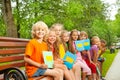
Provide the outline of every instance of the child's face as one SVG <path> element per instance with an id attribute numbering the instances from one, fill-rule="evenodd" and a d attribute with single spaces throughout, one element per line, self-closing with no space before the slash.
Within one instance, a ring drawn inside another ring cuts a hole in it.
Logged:
<path id="1" fill-rule="evenodd" d="M 73 32 L 71 36 L 74 41 L 78 39 L 78 32 Z"/>
<path id="2" fill-rule="evenodd" d="M 79 38 L 80 36 L 80 40 L 84 40 L 88 38 L 87 37 L 86 35 L 80 35 Z"/>
<path id="3" fill-rule="evenodd" d="M 101 39 L 97 38 L 93 40 L 95 41 L 93 43 L 98 46 L 102 45 L 101 44 L 100 40 Z"/>
<path id="4" fill-rule="evenodd" d="M 36 38 L 43 38 L 44 37 L 46 33 L 44 32 L 46 32 L 44 28 L 40 27 L 42 28 L 36 28 L 35 33 Z"/>
<path id="5" fill-rule="evenodd" d="M 60 37 L 62 29 L 60 26 L 55 26 L 54 28 L 56 35 Z"/>
<path id="6" fill-rule="evenodd" d="M 61 37 L 63 38 L 61 39 L 65 42 L 68 42 L 69 38 L 69 34 L 68 33 L 64 33 Z"/>
<path id="7" fill-rule="evenodd" d="M 101 46 L 104 47 L 107 45 L 103 42 L 101 42 Z"/>
<path id="8" fill-rule="evenodd" d="M 56 35 L 54 31 L 51 31 L 48 36 L 48 41 L 50 44 L 54 44 L 54 43 L 56 40 Z"/>

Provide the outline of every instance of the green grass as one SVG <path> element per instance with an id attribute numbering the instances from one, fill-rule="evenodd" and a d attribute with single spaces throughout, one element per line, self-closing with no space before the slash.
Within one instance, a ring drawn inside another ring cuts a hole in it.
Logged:
<path id="1" fill-rule="evenodd" d="M 119 50 L 115 50 L 115 51 L 116 52 L 111 54 L 109 50 L 105 50 L 107 51 L 103 54 L 103 57 L 107 58 L 106 59 L 104 63 L 103 62 L 103 67 L 102 76 L 105 76 L 113 61 L 118 51 Z"/>

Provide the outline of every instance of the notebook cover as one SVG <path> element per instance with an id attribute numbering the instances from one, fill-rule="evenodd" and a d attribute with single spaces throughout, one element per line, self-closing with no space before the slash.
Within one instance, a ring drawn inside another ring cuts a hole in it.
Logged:
<path id="1" fill-rule="evenodd" d="M 76 60 L 77 56 L 68 51 L 67 51 L 63 59 L 64 63 L 67 67 L 68 69 L 72 69 L 73 65 Z"/>
<path id="2" fill-rule="evenodd" d="M 43 51 L 43 56 L 44 62 L 47 66 L 48 64 L 48 68 L 53 68 L 54 61 L 53 60 L 53 55 L 51 51 Z"/>

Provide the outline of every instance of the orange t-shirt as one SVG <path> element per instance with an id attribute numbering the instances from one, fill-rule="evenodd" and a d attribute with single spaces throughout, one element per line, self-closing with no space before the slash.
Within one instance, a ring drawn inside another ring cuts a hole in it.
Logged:
<path id="1" fill-rule="evenodd" d="M 47 44 L 44 42 L 39 43 L 36 39 L 34 39 L 30 40 L 30 41 L 27 45 L 25 53 L 25 55 L 29 56 L 30 58 L 31 59 L 36 62 L 40 63 L 40 64 L 44 63 L 42 53 L 42 51 L 47 51 Z M 33 76 L 33 75 L 37 70 L 38 68 L 34 66 L 27 63 L 25 63 L 26 72 L 29 77 Z"/>

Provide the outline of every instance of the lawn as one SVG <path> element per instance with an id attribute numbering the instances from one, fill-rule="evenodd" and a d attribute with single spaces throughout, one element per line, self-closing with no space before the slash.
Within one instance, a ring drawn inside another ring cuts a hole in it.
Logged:
<path id="1" fill-rule="evenodd" d="M 106 59 L 104 63 L 103 64 L 103 69 L 102 73 L 103 71 L 102 76 L 105 76 L 113 61 L 118 51 L 119 50 L 115 50 L 115 51 L 116 52 L 111 54 L 109 50 L 105 50 L 107 51 L 103 54 L 103 57 L 107 58 Z"/>

